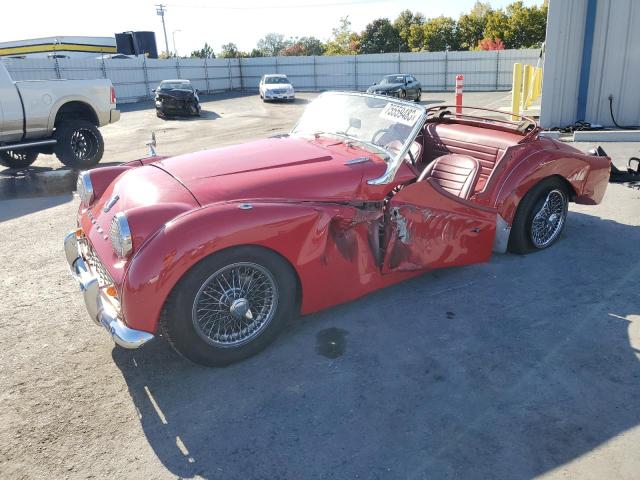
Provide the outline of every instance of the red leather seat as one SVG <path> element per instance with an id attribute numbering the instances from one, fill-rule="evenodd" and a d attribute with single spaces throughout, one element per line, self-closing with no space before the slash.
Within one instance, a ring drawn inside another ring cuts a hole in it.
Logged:
<path id="1" fill-rule="evenodd" d="M 419 176 L 418 181 L 421 181 L 426 178 L 437 184 L 442 188 L 453 195 L 457 196 L 464 199 L 468 199 L 474 192 L 474 190 L 480 176 L 480 164 L 478 160 L 470 156 L 457 154 L 442 155 L 428 165 Z"/>

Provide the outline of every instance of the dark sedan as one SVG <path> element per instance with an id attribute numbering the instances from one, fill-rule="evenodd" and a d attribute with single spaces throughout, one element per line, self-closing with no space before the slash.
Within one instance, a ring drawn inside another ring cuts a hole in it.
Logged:
<path id="1" fill-rule="evenodd" d="M 379 83 L 375 83 L 367 89 L 367 93 L 392 96 L 404 99 L 411 99 L 417 102 L 421 100 L 422 87 L 420 83 L 414 76 L 406 74 L 395 74 L 393 75 L 386 75 Z"/>
<path id="2" fill-rule="evenodd" d="M 175 80 L 165 80 L 160 83 L 159 87 L 155 90 L 155 103 L 157 116 L 162 118 L 168 115 L 180 115 L 199 116 L 201 109 L 199 102 L 198 92 L 192 85 L 189 80 L 183 80 L 177 79 Z"/>

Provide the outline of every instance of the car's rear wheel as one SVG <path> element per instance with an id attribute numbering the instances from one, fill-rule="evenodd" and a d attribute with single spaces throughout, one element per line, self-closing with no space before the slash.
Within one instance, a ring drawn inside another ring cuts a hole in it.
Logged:
<path id="1" fill-rule="evenodd" d="M 19 150 L 12 150 L 0 151 L 0 163 L 10 168 L 18 169 L 27 167 L 34 163 L 37 158 L 39 153 L 36 151 L 28 149 L 23 149 Z"/>
<path id="2" fill-rule="evenodd" d="M 258 247 L 237 247 L 211 255 L 193 267 L 177 285 L 168 300 L 161 318 L 161 330 L 175 350 L 193 362 L 209 366 L 223 366 L 246 358 L 255 354 L 272 342 L 290 317 L 295 314 L 297 285 L 295 275 L 289 264 L 274 252 Z"/>
<path id="3" fill-rule="evenodd" d="M 557 241 L 566 223 L 569 200 L 569 192 L 564 182 L 557 178 L 549 178 L 537 184 L 526 194 L 519 204 L 512 227 L 509 240 L 509 250 L 514 253 L 522 254 L 547 248 Z"/>

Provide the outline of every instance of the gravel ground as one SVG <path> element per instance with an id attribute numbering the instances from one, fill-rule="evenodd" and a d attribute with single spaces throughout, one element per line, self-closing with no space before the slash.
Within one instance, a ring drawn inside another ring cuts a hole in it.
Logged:
<path id="1" fill-rule="evenodd" d="M 89 321 L 78 289 L 67 273 L 61 237 L 74 226 L 78 199 L 72 196 L 0 201 L 0 288 L 6 292 L 0 306 L 0 478 L 116 478 L 327 479 L 517 478 L 637 479 L 640 466 L 640 310 L 638 290 L 640 275 L 640 191 L 623 185 L 610 185 L 603 203 L 595 207 L 572 205 L 564 235 L 553 248 L 530 256 L 495 255 L 489 263 L 434 272 L 324 312 L 299 319 L 267 350 L 245 362 L 222 369 L 207 369 L 186 363 L 160 339 L 135 352 L 115 348 L 104 332 Z M 166 131 L 157 136 L 161 153 L 180 153 L 288 129 L 297 105 L 263 105 L 255 98 L 229 98 L 204 104 L 211 117 L 187 122 L 160 122 Z M 108 163 L 142 156 L 140 142 L 157 123 L 152 111 L 139 109 L 124 113 L 122 121 L 105 129 Z M 638 145 L 605 145 L 619 165 Z"/>

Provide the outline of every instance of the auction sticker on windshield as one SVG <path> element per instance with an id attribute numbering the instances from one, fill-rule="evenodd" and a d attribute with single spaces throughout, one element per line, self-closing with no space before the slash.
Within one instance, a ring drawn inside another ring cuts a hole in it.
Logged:
<path id="1" fill-rule="evenodd" d="M 388 102 L 380 114 L 379 117 L 396 123 L 400 123 L 412 127 L 420 116 L 421 111 L 415 107 L 402 105 L 391 102 Z"/>

